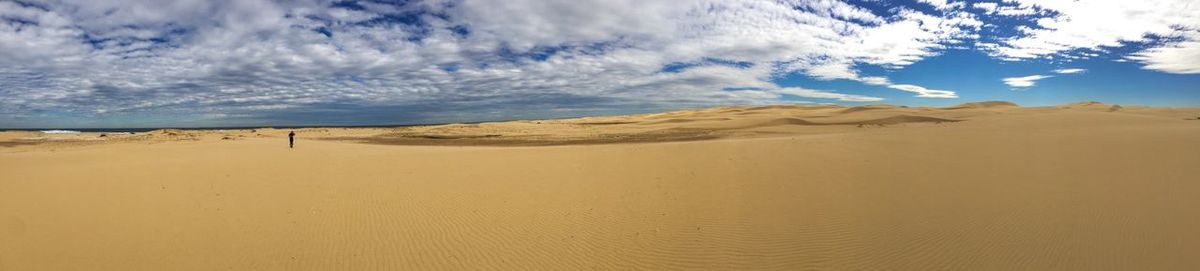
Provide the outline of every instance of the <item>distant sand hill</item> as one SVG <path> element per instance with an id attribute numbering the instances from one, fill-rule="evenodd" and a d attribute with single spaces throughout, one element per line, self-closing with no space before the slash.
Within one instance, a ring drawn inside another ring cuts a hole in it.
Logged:
<path id="1" fill-rule="evenodd" d="M 1121 111 L 1121 115 L 1157 117 L 1173 120 L 1200 118 L 1200 109 L 1190 108 L 1136 107 L 1125 110 L 1122 106 L 1093 102 L 1082 102 L 1050 107 L 1021 107 L 1011 102 L 987 101 L 967 103 L 942 108 L 871 105 L 852 107 L 829 105 L 782 105 L 751 107 L 731 106 L 650 114 L 546 120 L 533 120 L 388 128 L 307 128 L 295 130 L 307 139 L 337 140 L 368 143 L 406 145 L 492 145 L 496 146 L 636 143 L 779 136 L 793 134 L 836 133 L 854 132 L 853 128 L 876 128 L 903 125 L 939 125 L 964 121 L 1027 116 L 1031 115 L 1058 116 L 1085 114 L 1091 112 L 1114 112 Z M 290 130 L 264 128 L 249 130 L 187 130 L 167 129 L 138 134 L 87 133 L 73 134 L 44 134 L 33 132 L 0 132 L 0 143 L 9 146 L 36 143 L 72 144 L 110 142 L 155 142 L 185 140 L 235 140 L 247 138 L 283 138 Z"/>
<path id="2" fill-rule="evenodd" d="M 211 130 L 160 130 L 143 133 L 0 132 L 0 270 L 1191 270 L 1200 265 L 1200 214 L 1200 109 L 1127 106 L 1092 102 L 1025 108 L 1007 102 L 983 102 L 940 108 L 875 105 L 852 107 L 817 105 L 736 106 L 636 115 L 386 128 L 299 128 L 296 149 L 287 148 L 286 129 Z"/>

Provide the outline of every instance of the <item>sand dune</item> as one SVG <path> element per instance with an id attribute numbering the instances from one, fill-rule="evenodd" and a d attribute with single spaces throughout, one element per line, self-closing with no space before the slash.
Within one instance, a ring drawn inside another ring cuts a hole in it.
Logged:
<path id="1" fill-rule="evenodd" d="M 986 101 L 984 102 L 976 102 L 966 103 L 958 105 L 944 108 L 948 110 L 967 109 L 992 108 L 1006 108 L 1017 107 L 1018 105 L 1014 103 L 1002 101 Z"/>
<path id="2" fill-rule="evenodd" d="M 800 106 L 724 107 L 638 115 L 388 128 L 300 128 L 296 149 L 287 149 L 285 129 L 222 130 L 161 130 L 144 133 L 45 134 L 37 132 L 0 132 L 0 270 L 568 270 L 597 269 L 840 270 L 1188 270 L 1200 265 L 1200 211 L 1200 109 L 1143 107 L 1088 103 L 1043 107 L 1019 107 L 1005 102 L 983 102 L 943 108 L 887 106 Z"/>

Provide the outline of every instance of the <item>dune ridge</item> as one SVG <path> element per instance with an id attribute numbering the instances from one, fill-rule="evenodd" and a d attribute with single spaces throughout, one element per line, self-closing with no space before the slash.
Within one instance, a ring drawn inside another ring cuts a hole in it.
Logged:
<path id="1" fill-rule="evenodd" d="M 997 108 L 1016 107 L 1020 106 L 1012 102 L 1000 101 L 986 101 L 984 102 L 973 102 L 960 104 L 955 106 L 947 107 L 945 109 L 955 110 L 960 109 L 965 109 L 988 108 Z"/>
<path id="2" fill-rule="evenodd" d="M 730 106 L 637 115 L 589 117 L 569 119 L 511 121 L 470 124 L 456 124 L 387 128 L 306 128 L 297 130 L 305 139 L 335 140 L 365 143 L 402 145 L 459 145 L 528 146 L 633 143 L 706 140 L 839 132 L 855 132 L 845 128 L 863 128 L 911 125 L 949 125 L 958 122 L 1009 116 L 1093 112 L 1121 113 L 1187 119 L 1194 115 L 1195 109 L 1139 107 L 1131 109 L 1097 102 L 1084 102 L 1048 107 L 1021 107 L 1011 102 L 987 101 L 967 103 L 941 108 L 870 105 L 851 107 L 831 105 L 779 105 L 746 107 Z M 124 134 L 109 134 L 103 139 L 99 133 L 63 134 L 31 134 L 11 135 L 0 138 L 1 146 L 15 146 L 48 143 L 63 145 L 92 144 L 106 142 L 168 142 L 178 140 L 236 140 L 248 138 L 278 138 L 287 134 L 284 130 L 264 128 L 260 129 L 219 131 L 167 129 L 132 135 Z"/>

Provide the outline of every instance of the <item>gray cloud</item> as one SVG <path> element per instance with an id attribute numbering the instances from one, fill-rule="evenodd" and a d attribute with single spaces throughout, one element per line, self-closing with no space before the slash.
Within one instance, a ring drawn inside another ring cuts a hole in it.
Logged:
<path id="1" fill-rule="evenodd" d="M 520 110 L 538 108 L 548 117 L 592 112 L 730 104 L 777 103 L 792 95 L 818 102 L 839 101 L 862 102 L 882 100 L 876 97 L 778 86 L 770 79 L 799 72 L 819 79 L 850 79 L 916 93 L 921 97 L 956 97 L 952 91 L 926 89 L 909 84 L 892 84 L 886 77 L 861 75 L 854 67 L 861 64 L 897 69 L 936 54 L 947 45 L 971 39 L 981 23 L 965 12 L 946 9 L 936 16 L 905 9 L 882 15 L 838 1 L 687 0 L 683 1 L 556 1 L 534 0 L 498 1 L 317 1 L 100 0 L 96 1 L 0 1 L 0 114 L 0 126 L 37 125 L 40 119 L 130 119 L 174 116 L 182 122 L 307 122 L 313 123 L 422 122 L 438 119 L 454 119 L 456 112 L 490 112 L 513 117 L 534 115 Z M 750 91 L 728 91 L 732 88 L 754 89 Z"/>

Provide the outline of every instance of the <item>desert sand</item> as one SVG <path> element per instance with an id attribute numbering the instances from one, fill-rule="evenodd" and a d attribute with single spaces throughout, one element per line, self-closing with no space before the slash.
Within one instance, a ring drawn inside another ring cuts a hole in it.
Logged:
<path id="1" fill-rule="evenodd" d="M 602 269 L 830 270 L 1188 270 L 1200 266 L 1200 109 L 1124 106 L 1094 103 L 1022 108 L 1006 102 L 984 102 L 944 108 L 877 105 L 857 107 L 814 106 L 725 107 L 642 115 L 389 128 L 299 128 L 296 149 L 287 149 L 286 130 L 164 130 L 133 134 L 0 132 L 0 270 L 579 270 Z"/>

